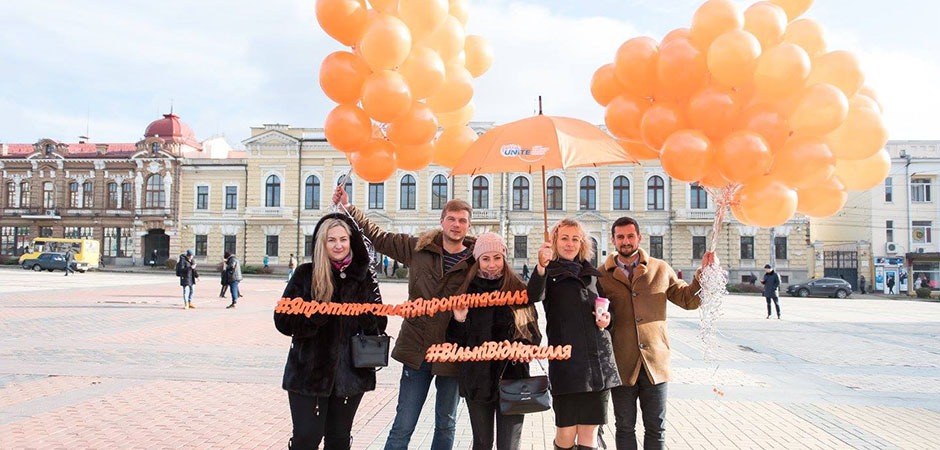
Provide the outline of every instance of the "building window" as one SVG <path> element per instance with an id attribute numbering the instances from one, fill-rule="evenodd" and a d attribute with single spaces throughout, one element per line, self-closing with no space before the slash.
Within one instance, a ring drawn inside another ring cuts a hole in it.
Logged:
<path id="1" fill-rule="evenodd" d="M 932 221 L 912 221 L 912 242 L 918 244 L 928 244 L 932 242 Z"/>
<path id="2" fill-rule="evenodd" d="M 69 207 L 76 208 L 80 207 L 80 196 L 79 183 L 75 182 L 69 182 Z"/>
<path id="3" fill-rule="evenodd" d="M 528 236 L 524 235 L 516 235 L 514 237 L 513 256 L 514 258 L 526 260 L 528 258 L 527 239 Z"/>
<path id="4" fill-rule="evenodd" d="M 195 256 L 203 257 L 207 256 L 207 249 L 208 235 L 195 235 Z"/>
<path id="5" fill-rule="evenodd" d="M 151 144 L 151 148 L 152 154 L 156 155 L 160 152 L 161 148 L 161 146 L 159 142 L 152 142 Z"/>
<path id="6" fill-rule="evenodd" d="M 145 208 L 165 208 L 165 194 L 163 177 L 158 174 L 153 174 L 147 179 L 145 191 Z"/>
<path id="7" fill-rule="evenodd" d="M 911 180 L 911 201 L 924 203 L 927 202 L 931 202 L 931 180 L 924 178 L 915 178 Z"/>
<path id="8" fill-rule="evenodd" d="M 126 257 L 130 255 L 132 251 L 132 229 L 127 228 L 107 227 L 103 231 L 103 250 L 104 256 L 113 257 Z"/>
<path id="9" fill-rule="evenodd" d="M 19 208 L 29 208 L 31 203 L 30 192 L 30 184 L 27 182 L 21 182 L 20 187 L 20 199 Z"/>
<path id="10" fill-rule="evenodd" d="M 628 178 L 624 176 L 618 176 L 614 179 L 613 186 L 613 210 L 630 210 L 630 182 Z"/>
<path id="11" fill-rule="evenodd" d="M 108 195 L 108 201 L 107 205 L 108 209 L 115 209 L 120 208 L 119 201 L 119 194 L 118 187 L 117 183 L 113 182 L 109 182 L 107 185 Z"/>
<path id="12" fill-rule="evenodd" d="M 91 227 L 64 227 L 64 237 L 68 239 L 94 239 L 94 229 Z"/>
<path id="13" fill-rule="evenodd" d="M 237 199 L 238 195 L 237 186 L 225 186 L 225 210 L 237 210 Z"/>
<path id="14" fill-rule="evenodd" d="M 512 189 L 512 208 L 515 210 L 529 210 L 529 192 L 530 184 L 528 179 L 520 176 L 513 180 Z"/>
<path id="15" fill-rule="evenodd" d="M 320 194 L 321 184 L 319 178 L 313 174 L 307 177 L 305 184 L 305 209 L 309 210 L 320 209 Z"/>
<path id="16" fill-rule="evenodd" d="M 7 208 L 16 208 L 16 203 L 15 205 L 16 200 L 15 183 L 13 182 L 6 183 L 7 191 L 7 200 L 6 204 Z"/>
<path id="17" fill-rule="evenodd" d="M 47 156 L 51 156 L 53 154 L 55 149 L 55 145 L 51 144 L 46 144 L 45 149 L 45 153 Z"/>
<path id="18" fill-rule="evenodd" d="M 46 227 L 40 227 L 39 236 L 40 237 L 52 237 L 53 235 L 53 227 L 49 227 L 45 226 Z"/>
<path id="19" fill-rule="evenodd" d="M 223 252 L 227 252 L 231 254 L 236 254 L 236 249 L 237 239 L 235 235 L 223 235 Z"/>
<path id="20" fill-rule="evenodd" d="M 647 210 L 665 210 L 665 187 L 664 180 L 659 176 L 652 176 L 647 183 Z"/>
<path id="21" fill-rule="evenodd" d="M 787 237 L 782 236 L 780 237 L 774 237 L 774 242 L 775 260 L 788 260 L 788 246 Z"/>
<path id="22" fill-rule="evenodd" d="M 596 210 L 596 180 L 592 177 L 588 176 L 581 179 L 579 189 L 579 210 Z"/>
<path id="23" fill-rule="evenodd" d="M 893 202 L 893 180 L 890 176 L 885 179 L 884 183 L 885 197 L 885 202 L 888 203 Z"/>
<path id="24" fill-rule="evenodd" d="M 750 236 L 740 236 L 740 259 L 745 260 L 754 260 L 754 237 Z"/>
<path id="25" fill-rule="evenodd" d="M 409 174 L 402 177 L 400 187 L 400 209 L 405 210 L 412 210 L 416 209 L 416 179 L 411 175 Z"/>
<path id="26" fill-rule="evenodd" d="M 706 236 L 693 236 L 692 241 L 692 255 L 693 259 L 702 259 L 706 250 Z"/>
<path id="27" fill-rule="evenodd" d="M 442 210 L 448 200 L 448 196 L 447 192 L 448 188 L 448 180 L 442 175 L 439 174 L 434 176 L 432 181 L 431 202 L 431 208 L 435 210 Z"/>
<path id="28" fill-rule="evenodd" d="M 266 243 L 265 247 L 267 256 L 271 256 L 275 257 L 278 256 L 279 244 L 279 235 L 266 235 Z"/>
<path id="29" fill-rule="evenodd" d="M 274 175 L 270 175 L 266 180 L 265 187 L 265 207 L 278 207 L 281 205 L 280 198 L 280 180 L 278 176 Z"/>
<path id="30" fill-rule="evenodd" d="M 54 183 L 50 182 L 43 182 L 43 205 L 44 209 L 50 210 L 55 208 L 56 206 L 55 190 Z"/>
<path id="31" fill-rule="evenodd" d="M 557 210 L 559 211 L 563 209 L 564 200 L 563 193 L 563 183 L 560 177 L 552 176 L 546 181 L 547 210 Z"/>
<path id="32" fill-rule="evenodd" d="M 886 223 L 886 241 L 889 242 L 894 242 L 894 237 L 893 220 L 887 220 Z"/>
<path id="33" fill-rule="evenodd" d="M 660 259 L 664 258 L 663 257 L 664 251 L 663 236 L 649 236 L 650 247 L 649 256 Z"/>
<path id="34" fill-rule="evenodd" d="M 304 235 L 304 256 L 310 258 L 308 257 L 312 257 L 313 251 L 314 239 L 314 235 Z"/>
<path id="35" fill-rule="evenodd" d="M 196 207 L 197 210 L 208 210 L 209 196 L 209 186 L 197 186 Z"/>
<path id="36" fill-rule="evenodd" d="M 353 184 L 350 177 L 346 177 L 346 181 L 344 187 L 347 194 L 350 202 L 352 203 L 353 199 Z M 343 177 L 337 179 L 336 185 L 338 186 Z"/>
<path id="37" fill-rule="evenodd" d="M 122 188 L 123 192 L 121 201 L 122 203 L 121 207 L 125 209 L 132 209 L 134 204 L 132 201 L 133 195 L 133 185 L 128 182 L 122 184 Z"/>
<path id="38" fill-rule="evenodd" d="M 488 188 L 489 182 L 485 177 L 479 176 L 472 180 L 472 207 L 474 210 L 479 209 L 488 209 Z"/>
<path id="39" fill-rule="evenodd" d="M 921 279 L 921 287 L 927 287 L 935 291 L 940 287 L 937 280 L 940 280 L 940 263 L 934 262 L 915 262 L 913 265 L 913 279 L 916 280 Z"/>
<path id="40" fill-rule="evenodd" d="M 12 256 L 19 256 L 26 252 L 29 246 L 29 226 L 5 226 L 0 229 L 0 254 Z"/>
<path id="41" fill-rule="evenodd" d="M 690 209 L 708 209 L 708 198 L 707 193 L 703 186 L 696 183 L 693 183 L 690 187 Z"/>
<path id="42" fill-rule="evenodd" d="M 93 208 L 94 204 L 94 192 L 93 183 L 87 180 L 83 185 L 83 193 L 82 202 L 84 208 Z"/>
<path id="43" fill-rule="evenodd" d="M 384 183 L 369 183 L 368 188 L 368 209 L 384 209 Z"/>

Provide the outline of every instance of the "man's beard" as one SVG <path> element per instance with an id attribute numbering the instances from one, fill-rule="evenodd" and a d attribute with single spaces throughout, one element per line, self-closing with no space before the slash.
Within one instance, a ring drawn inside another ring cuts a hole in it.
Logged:
<path id="1" fill-rule="evenodd" d="M 618 249 L 618 254 L 625 258 L 631 258 L 638 254 L 639 248 L 639 247 L 634 248 L 632 252 L 628 253 L 625 253 L 622 249 L 623 247 L 619 248 Z"/>

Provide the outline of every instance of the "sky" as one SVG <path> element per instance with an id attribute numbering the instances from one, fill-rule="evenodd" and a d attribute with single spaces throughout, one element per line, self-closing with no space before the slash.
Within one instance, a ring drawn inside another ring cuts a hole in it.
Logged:
<path id="1" fill-rule="evenodd" d="M 194 129 L 198 140 L 222 136 L 236 149 L 250 136 L 250 128 L 272 123 L 311 128 L 321 127 L 328 112 L 336 105 L 321 92 L 317 76 L 320 63 L 328 53 L 347 49 L 320 30 L 314 11 L 315 0 L 190 0 L 45 0 L 38 2 L 0 1 L 0 143 L 33 143 L 43 138 L 75 143 L 80 135 L 88 135 L 91 142 L 137 142 L 149 123 L 172 110 Z M 591 76 L 597 68 L 612 61 L 617 48 L 630 37 L 649 36 L 658 40 L 674 28 L 687 27 L 701 1 L 683 0 L 469 0 L 468 33 L 484 36 L 495 50 L 494 66 L 474 83 L 475 121 L 503 123 L 534 114 L 538 95 L 543 96 L 545 113 L 603 123 L 603 108 L 593 101 L 589 89 Z M 867 84 L 873 87 L 885 109 L 884 119 L 892 139 L 940 139 L 940 26 L 940 2 L 917 0 L 818 0 L 806 14 L 824 26 L 829 50 L 849 50 L 860 59 Z M 736 2 L 743 8 L 753 2 Z"/>

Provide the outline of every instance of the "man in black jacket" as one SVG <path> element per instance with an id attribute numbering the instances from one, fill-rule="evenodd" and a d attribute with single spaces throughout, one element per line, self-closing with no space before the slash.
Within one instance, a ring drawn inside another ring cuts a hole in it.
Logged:
<path id="1" fill-rule="evenodd" d="M 771 265 L 767 264 L 764 266 L 765 274 L 761 282 L 763 285 L 763 294 L 766 300 L 767 306 L 767 319 L 771 318 L 771 300 L 776 308 L 777 318 L 781 318 L 779 303 L 779 289 L 781 282 L 780 278 Z"/>

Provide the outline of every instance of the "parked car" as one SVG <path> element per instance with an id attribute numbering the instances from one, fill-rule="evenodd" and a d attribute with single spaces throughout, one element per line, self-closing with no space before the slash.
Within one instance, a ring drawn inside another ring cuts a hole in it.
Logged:
<path id="1" fill-rule="evenodd" d="M 802 297 L 817 296 L 824 296 L 840 298 L 846 298 L 851 295 L 853 289 L 850 283 L 842 279 L 836 278 L 820 278 L 806 281 L 802 283 L 790 284 L 787 288 L 787 293 L 791 295 Z"/>
<path id="2" fill-rule="evenodd" d="M 38 255 L 37 257 L 23 260 L 20 266 L 24 269 L 31 269 L 35 271 L 39 271 L 46 270 L 51 272 L 55 270 L 65 270 L 66 264 L 65 253 L 46 252 Z M 72 269 L 81 272 L 85 272 L 88 268 L 88 264 L 84 262 L 80 262 L 72 261 Z"/>

